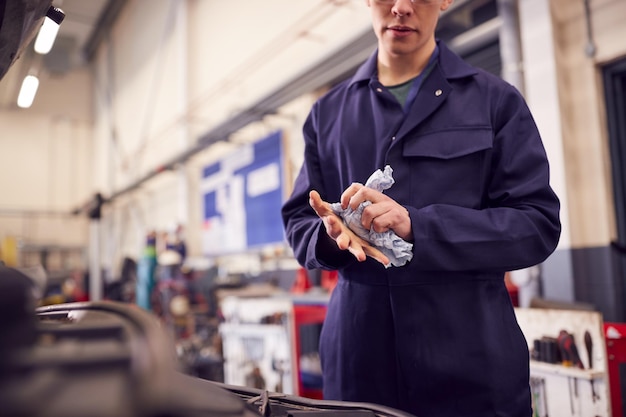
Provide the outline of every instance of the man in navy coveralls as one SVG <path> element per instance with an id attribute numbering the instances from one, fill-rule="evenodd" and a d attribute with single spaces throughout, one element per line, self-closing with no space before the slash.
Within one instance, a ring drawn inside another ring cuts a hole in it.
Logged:
<path id="1" fill-rule="evenodd" d="M 549 185 L 549 166 L 541 137 L 523 97 L 517 90 L 499 78 L 467 64 L 433 36 L 441 12 L 449 8 L 453 0 L 367 0 L 379 47 L 351 78 L 333 88 L 315 103 L 303 127 L 305 146 L 304 163 L 282 212 L 286 235 L 298 261 L 308 269 L 339 270 L 339 280 L 330 299 L 320 343 L 325 399 L 373 402 L 401 409 L 421 417 L 531 416 L 528 345 L 518 325 L 504 280 L 505 272 L 540 264 L 555 250 L 560 235 L 559 200 Z M 391 230 L 412 245 L 412 259 L 403 266 L 384 267 L 390 259 L 354 233 L 329 208 L 334 201 L 356 209 L 363 201 L 372 203 L 362 212 L 361 224 L 367 229 L 382 233 Z M 392 167 L 395 184 L 383 193 L 362 185 L 375 170 Z"/>

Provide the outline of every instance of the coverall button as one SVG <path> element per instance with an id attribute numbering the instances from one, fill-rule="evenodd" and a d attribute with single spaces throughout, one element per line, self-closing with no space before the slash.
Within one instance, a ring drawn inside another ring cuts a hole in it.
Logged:
<path id="1" fill-rule="evenodd" d="M 383 91 L 380 87 L 375 90 L 380 93 Z"/>
<path id="2" fill-rule="evenodd" d="M 435 91 L 435 96 L 439 97 L 440 96 L 442 95 L 442 91 L 443 90 L 439 89 Z"/>

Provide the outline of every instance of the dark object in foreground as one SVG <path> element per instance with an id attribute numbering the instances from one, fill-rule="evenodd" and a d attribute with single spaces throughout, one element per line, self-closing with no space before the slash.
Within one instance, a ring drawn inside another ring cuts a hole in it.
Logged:
<path id="1" fill-rule="evenodd" d="M 27 300 L 31 293 L 24 284 L 26 277 L 15 270 L 0 266 L 0 282 L 9 285 L 15 282 L 14 290 L 0 293 L 0 305 L 8 305 L 6 295 L 20 293 L 24 299 L 15 309 L 20 311 L 0 317 L 0 334 L 4 334 L 20 316 L 27 335 L 15 338 L 16 345 L 11 345 L 12 339 L 3 337 L 3 356 L 0 363 L 0 416 L 38 417 L 77 416 L 85 417 L 228 416 L 315 416 L 319 415 L 408 417 L 408 414 L 373 404 L 352 403 L 314 400 L 242 387 L 231 386 L 186 375 L 178 370 L 173 343 L 155 316 L 133 305 L 110 301 L 100 302 L 63 304 L 34 308 L 34 300 Z"/>
<path id="2" fill-rule="evenodd" d="M 52 6 L 52 0 L 0 0 L 0 81 L 13 64 L 20 56 L 24 49 L 32 40 L 36 36 L 45 16 L 49 17 L 58 24 L 61 24 L 65 16 L 61 10 Z"/>

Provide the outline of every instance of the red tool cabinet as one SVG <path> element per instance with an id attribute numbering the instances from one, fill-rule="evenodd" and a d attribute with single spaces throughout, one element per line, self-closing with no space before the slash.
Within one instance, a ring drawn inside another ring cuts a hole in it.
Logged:
<path id="1" fill-rule="evenodd" d="M 625 415 L 623 403 L 626 396 L 626 323 L 617 323 L 605 322 L 604 329 L 606 342 L 608 369 L 612 412 L 613 417 L 621 417 Z"/>
<path id="2" fill-rule="evenodd" d="M 296 367 L 298 378 L 298 391 L 300 396 L 316 399 L 323 399 L 321 381 L 321 376 L 311 375 L 302 370 L 300 364 L 300 359 L 303 353 L 302 346 L 302 332 L 303 326 L 312 325 L 310 324 L 319 325 L 311 329 L 320 328 L 326 315 L 327 307 L 325 302 L 313 302 L 305 300 L 294 300 L 293 310 L 294 318 L 294 339 L 296 354 Z"/>

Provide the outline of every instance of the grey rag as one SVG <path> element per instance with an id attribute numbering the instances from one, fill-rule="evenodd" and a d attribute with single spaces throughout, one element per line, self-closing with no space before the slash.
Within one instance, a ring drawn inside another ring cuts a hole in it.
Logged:
<path id="1" fill-rule="evenodd" d="M 372 229 L 368 230 L 363 227 L 361 223 L 361 219 L 363 211 L 368 205 L 373 204 L 369 201 L 365 201 L 358 206 L 356 210 L 349 208 L 343 210 L 340 203 L 331 203 L 332 210 L 343 219 L 345 224 L 355 233 L 378 249 L 388 257 L 391 262 L 384 267 L 395 266 L 402 266 L 411 260 L 413 255 L 412 250 L 413 245 L 400 238 L 396 233 L 391 230 L 381 233 L 376 232 Z M 389 188 L 395 183 L 392 174 L 393 170 L 388 164 L 383 171 L 379 170 L 375 171 L 368 179 L 365 186 L 381 192 Z"/>

